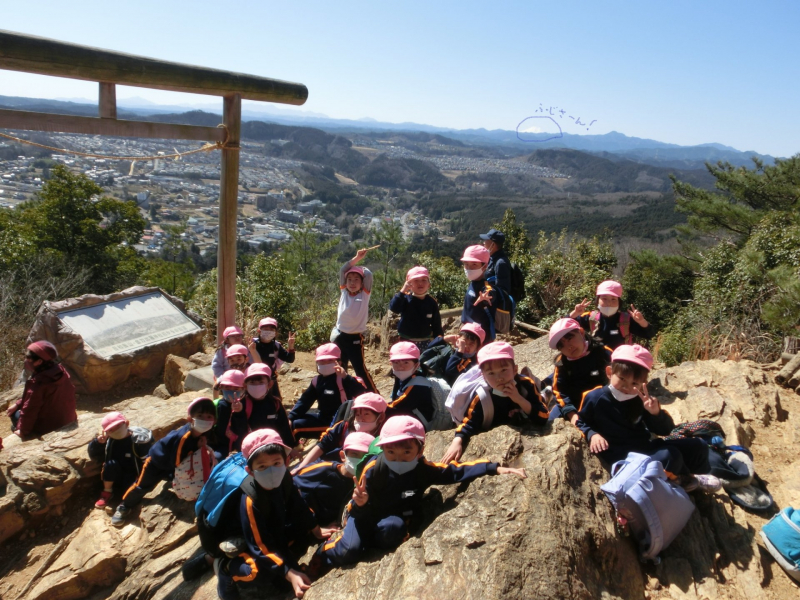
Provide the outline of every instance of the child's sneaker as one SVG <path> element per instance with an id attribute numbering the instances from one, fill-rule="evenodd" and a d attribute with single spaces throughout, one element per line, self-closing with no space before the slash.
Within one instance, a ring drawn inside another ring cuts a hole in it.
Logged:
<path id="1" fill-rule="evenodd" d="M 130 514 L 131 509 L 126 507 L 121 503 L 116 509 L 112 517 L 111 522 L 113 526 L 120 527 L 124 526 L 127 519 Z"/>
<path id="2" fill-rule="evenodd" d="M 218 548 L 230 558 L 234 558 L 237 556 L 247 548 L 246 541 L 240 537 L 238 538 L 229 538 L 220 543 Z"/>
<path id="3" fill-rule="evenodd" d="M 99 499 L 94 504 L 95 508 L 104 509 L 109 506 L 112 496 L 112 492 L 102 491 Z"/>
<path id="4" fill-rule="evenodd" d="M 231 575 L 226 571 L 225 566 L 230 560 L 218 558 L 214 560 L 213 568 L 218 580 L 217 587 L 217 591 L 218 597 L 222 600 L 239 600 L 240 597 L 238 588 Z M 226 564 L 222 564 L 224 560 Z"/>
<path id="5" fill-rule="evenodd" d="M 211 566 L 206 559 L 207 554 L 203 551 L 199 556 L 186 560 L 183 564 L 181 568 L 184 581 L 190 581 L 198 578 L 204 574 Z"/>
<path id="6" fill-rule="evenodd" d="M 708 474 L 697 474 L 693 477 L 697 480 L 698 488 L 703 491 L 712 493 L 720 490 L 722 486 L 720 480 L 716 476 Z"/>

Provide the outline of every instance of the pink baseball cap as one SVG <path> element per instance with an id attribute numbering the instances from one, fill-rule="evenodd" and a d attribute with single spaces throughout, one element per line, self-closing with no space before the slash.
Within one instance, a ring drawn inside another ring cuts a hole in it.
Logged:
<path id="1" fill-rule="evenodd" d="M 412 417 L 404 415 L 398 415 L 388 419 L 381 430 L 380 439 L 377 445 L 382 446 L 388 444 L 405 440 L 413 439 L 422 442 L 425 440 L 425 431 L 422 423 L 418 420 Z"/>
<path id="2" fill-rule="evenodd" d="M 247 347 L 243 345 L 239 344 L 234 344 L 227 349 L 225 354 L 226 358 L 239 355 L 247 357 L 249 356 L 249 351 Z"/>
<path id="3" fill-rule="evenodd" d="M 351 266 L 345 273 L 345 278 L 348 274 L 352 273 L 356 273 L 359 274 L 362 278 L 363 281 L 364 275 L 364 268 L 359 266 Z"/>
<path id="4" fill-rule="evenodd" d="M 346 436 L 342 449 L 346 452 L 348 450 L 352 450 L 360 452 L 367 452 L 375 438 L 371 435 L 365 432 L 353 432 Z"/>
<path id="5" fill-rule="evenodd" d="M 126 417 L 122 413 L 117 411 L 113 411 L 106 414 L 103 418 L 101 422 L 101 426 L 104 432 L 108 432 L 110 431 L 119 425 L 127 422 Z"/>
<path id="6" fill-rule="evenodd" d="M 218 380 L 217 383 L 220 385 L 226 385 L 236 387 L 244 387 L 245 383 L 245 375 L 243 372 L 233 369 L 224 372 Z"/>
<path id="7" fill-rule="evenodd" d="M 242 442 L 241 451 L 247 461 L 256 451 L 265 446 L 275 444 L 279 445 L 285 448 L 289 449 L 280 436 L 275 430 L 266 428 L 254 431 L 248 434 Z"/>
<path id="8" fill-rule="evenodd" d="M 272 377 L 272 372 L 271 368 L 267 365 L 263 363 L 254 363 L 247 368 L 244 375 L 245 375 L 244 379 L 246 380 L 251 377 L 260 376 Z"/>
<path id="9" fill-rule="evenodd" d="M 316 349 L 315 357 L 316 361 L 331 359 L 339 360 L 341 357 L 341 350 L 335 343 L 328 343 L 320 346 Z"/>
<path id="10" fill-rule="evenodd" d="M 414 343 L 403 341 L 395 344 L 390 348 L 390 353 L 389 361 L 402 360 L 418 360 L 420 356 L 420 350 Z"/>
<path id="11" fill-rule="evenodd" d="M 609 295 L 621 298 L 623 291 L 622 285 L 616 281 L 610 280 L 606 280 L 599 284 L 596 290 L 596 296 L 605 295 Z"/>
<path id="12" fill-rule="evenodd" d="M 479 338 L 481 345 L 485 340 L 485 332 L 479 324 L 475 323 L 466 323 L 461 326 L 460 331 L 463 332 L 469 332 L 475 335 Z"/>
<path id="13" fill-rule="evenodd" d="M 56 348 L 51 342 L 44 340 L 31 343 L 27 348 L 27 350 L 37 355 L 41 359 L 46 361 L 50 360 L 50 361 L 54 360 L 59 356 Z"/>
<path id="14" fill-rule="evenodd" d="M 194 407 L 201 403 L 209 403 L 210 405 L 209 407 L 213 412 L 216 416 L 216 406 L 213 401 L 213 400 L 207 397 L 198 397 L 189 404 L 187 408 L 187 413 L 191 418 L 191 413 Z"/>
<path id="15" fill-rule="evenodd" d="M 612 362 L 621 361 L 628 362 L 639 365 L 650 371 L 654 362 L 652 355 L 647 349 L 637 344 L 631 345 L 621 345 L 614 350 L 611 357 Z"/>
<path id="16" fill-rule="evenodd" d="M 514 360 L 514 350 L 512 346 L 506 342 L 500 341 L 496 341 L 483 346 L 477 353 L 478 364 L 481 365 L 485 362 L 496 360 L 500 360 L 507 359 Z"/>
<path id="17" fill-rule="evenodd" d="M 237 326 L 228 326 L 223 332 L 223 340 L 232 335 L 244 335 L 242 329 Z"/>
<path id="18" fill-rule="evenodd" d="M 557 349 L 558 342 L 568 333 L 571 331 L 581 329 L 580 324 L 575 320 L 571 318 L 562 318 L 555 322 L 551 327 L 549 333 L 549 347 L 552 349 Z"/>
<path id="19" fill-rule="evenodd" d="M 387 406 L 387 402 L 383 397 L 376 393 L 366 392 L 355 398 L 352 406 L 352 410 L 359 408 L 366 408 L 380 414 L 385 413 Z"/>
<path id="20" fill-rule="evenodd" d="M 473 262 L 488 263 L 490 256 L 489 250 L 480 245 L 473 245 L 466 248 L 460 261 L 465 262 Z"/>
<path id="21" fill-rule="evenodd" d="M 273 326 L 278 329 L 278 324 L 277 320 L 271 317 L 267 317 L 265 318 L 260 320 L 259 325 L 259 329 L 264 327 L 267 326 Z"/>
<path id="22" fill-rule="evenodd" d="M 428 269 L 422 266 L 415 266 L 408 270 L 406 277 L 406 280 L 409 281 L 420 278 L 429 278 L 429 273 Z"/>

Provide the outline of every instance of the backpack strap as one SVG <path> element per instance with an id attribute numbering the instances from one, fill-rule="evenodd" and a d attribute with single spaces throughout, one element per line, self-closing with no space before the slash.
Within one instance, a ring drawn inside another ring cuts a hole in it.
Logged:
<path id="1" fill-rule="evenodd" d="M 339 390 L 340 394 L 341 402 L 342 404 L 347 402 L 347 396 L 343 384 L 343 379 L 341 375 L 337 374 L 336 379 L 337 386 Z"/>
<path id="2" fill-rule="evenodd" d="M 589 313 L 590 331 L 591 335 L 595 335 L 599 327 L 600 316 L 600 312 L 598 310 L 594 310 Z"/>
<path id="3" fill-rule="evenodd" d="M 489 430 L 493 421 L 494 413 L 494 406 L 489 393 L 485 385 L 479 385 L 476 390 L 480 400 L 483 411 L 483 426 L 484 430 Z"/>
<path id="4" fill-rule="evenodd" d="M 632 336 L 630 332 L 630 313 L 626 311 L 621 311 L 619 314 L 619 327 L 620 333 L 624 340 L 626 344 L 631 344 L 633 340 Z"/>

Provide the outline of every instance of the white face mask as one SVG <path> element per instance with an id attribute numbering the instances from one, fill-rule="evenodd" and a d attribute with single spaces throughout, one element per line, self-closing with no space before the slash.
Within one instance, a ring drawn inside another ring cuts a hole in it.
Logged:
<path id="1" fill-rule="evenodd" d="M 266 395 L 268 387 L 267 384 L 247 384 L 247 392 L 252 398 L 260 400 Z"/>
<path id="2" fill-rule="evenodd" d="M 329 363 L 331 364 L 317 365 L 317 370 L 320 375 L 325 376 L 329 376 L 335 374 L 337 364 L 333 363 Z"/>
<path id="3" fill-rule="evenodd" d="M 124 438 L 128 435 L 128 429 L 127 425 L 122 425 L 111 431 L 106 433 L 107 437 L 116 440 L 120 440 Z"/>
<path id="4" fill-rule="evenodd" d="M 384 462 L 391 471 L 400 475 L 407 473 L 413 470 L 418 466 L 419 462 L 417 459 L 408 462 L 402 461 L 393 461 L 386 459 Z"/>
<path id="5" fill-rule="evenodd" d="M 373 431 L 376 427 L 377 421 L 368 422 L 364 421 L 354 420 L 354 428 L 356 432 L 364 432 L 369 433 Z"/>
<path id="6" fill-rule="evenodd" d="M 269 490 L 277 488 L 281 484 L 286 472 L 286 465 L 277 465 L 258 471 L 254 471 L 253 475 L 257 483 L 263 488 Z"/>
<path id="7" fill-rule="evenodd" d="M 394 375 L 401 381 L 403 381 L 411 377 L 416 371 L 416 369 L 400 370 L 393 368 L 392 370 Z"/>
<path id="8" fill-rule="evenodd" d="M 470 281 L 474 281 L 479 279 L 482 277 L 484 270 L 480 269 L 469 270 L 465 268 L 464 271 L 466 276 Z"/>
<path id="9" fill-rule="evenodd" d="M 260 339 L 265 342 L 269 342 L 273 340 L 276 336 L 276 332 L 274 331 L 267 330 L 265 331 L 260 331 Z"/>
<path id="10" fill-rule="evenodd" d="M 193 418 L 193 429 L 200 433 L 204 433 L 210 430 L 214 425 L 214 421 L 208 420 L 204 420 Z"/>
<path id="11" fill-rule="evenodd" d="M 630 400 L 634 398 L 638 397 L 638 393 L 628 394 L 622 392 L 614 387 L 613 385 L 609 384 L 609 389 L 616 400 L 622 402 Z"/>
<path id="12" fill-rule="evenodd" d="M 619 308 L 618 306 L 614 307 L 600 307 L 598 308 L 601 313 L 602 314 L 607 317 L 608 317 L 612 316 L 618 312 Z"/>
<path id="13" fill-rule="evenodd" d="M 351 476 L 355 474 L 356 467 L 361 460 L 361 458 L 346 456 L 344 465 L 346 470 Z"/>

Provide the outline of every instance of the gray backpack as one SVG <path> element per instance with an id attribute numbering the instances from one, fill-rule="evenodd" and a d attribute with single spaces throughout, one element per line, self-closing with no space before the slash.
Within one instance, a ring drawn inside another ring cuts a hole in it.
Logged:
<path id="1" fill-rule="evenodd" d="M 657 565 L 660 561 L 659 554 L 677 537 L 687 523 L 695 508 L 693 502 L 682 488 L 669 481 L 661 463 L 648 456 L 631 452 L 624 460 L 616 462 L 612 467 L 612 478 L 600 487 L 613 505 L 618 516 L 626 519 L 631 534 L 637 542 L 642 562 L 651 560 Z"/>
<path id="2" fill-rule="evenodd" d="M 450 386 L 445 380 L 433 377 L 425 377 L 415 376 L 408 384 L 431 388 L 431 397 L 434 411 L 431 420 L 427 421 L 418 409 L 413 411 L 418 419 L 423 423 L 426 431 L 445 430 L 450 429 L 454 426 L 448 410 L 445 406 L 445 402 L 450 392 Z"/>

